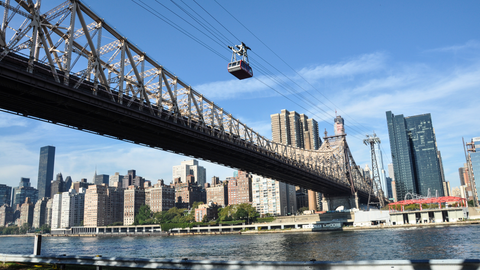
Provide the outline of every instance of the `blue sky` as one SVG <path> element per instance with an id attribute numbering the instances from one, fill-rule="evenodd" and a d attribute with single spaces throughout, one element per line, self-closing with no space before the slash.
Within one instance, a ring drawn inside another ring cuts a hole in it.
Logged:
<path id="1" fill-rule="evenodd" d="M 325 129 L 332 135 L 335 110 L 345 118 L 347 139 L 357 163 L 363 167 L 370 162 L 369 148 L 361 143 L 366 134 L 375 131 L 381 140 L 385 167 L 391 160 L 385 112 L 390 110 L 395 114 L 411 115 L 431 113 L 439 150 L 442 154 L 446 178 L 453 187 L 459 185 L 458 169 L 465 161 L 461 137 L 467 140 L 479 136 L 480 72 L 480 1 L 212 1 L 142 1 L 149 5 L 144 9 L 140 0 L 95 1 L 83 0 L 96 13 L 163 66 L 237 118 L 265 136 L 271 138 L 270 115 L 284 109 L 303 113 L 318 121 L 322 136 Z M 74 182 L 84 177 L 91 181 L 95 168 L 102 174 L 126 173 L 130 169 L 136 169 L 138 174 L 149 180 L 165 179 L 167 183 L 171 181 L 172 167 L 189 158 L 85 133 L 0 112 L 0 169 L 3 174 L 1 183 L 16 187 L 21 177 L 30 177 L 33 185 L 37 183 L 39 148 L 46 145 L 56 145 L 55 173 L 72 176 Z M 231 54 L 226 46 L 238 44 L 243 40 L 252 50 L 249 55 L 255 78 L 239 81 L 226 71 Z M 192 14 L 198 13 L 222 34 L 219 40 L 202 28 L 178 6 Z M 200 161 L 207 169 L 207 179 L 217 175 L 222 179 L 233 174 L 233 169 Z M 200 44 L 159 18 L 163 17 L 206 46 Z M 61 1 L 43 1 L 42 11 L 46 11 Z M 205 35 L 190 24 L 197 26 Z"/>

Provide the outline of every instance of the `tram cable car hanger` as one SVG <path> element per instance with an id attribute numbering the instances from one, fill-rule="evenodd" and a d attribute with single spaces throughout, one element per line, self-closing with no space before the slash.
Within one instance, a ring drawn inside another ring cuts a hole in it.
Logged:
<path id="1" fill-rule="evenodd" d="M 233 52 L 231 61 L 228 65 L 228 72 L 235 76 L 240 80 L 253 77 L 253 71 L 249 64 L 247 50 L 252 50 L 242 42 L 241 45 L 235 45 L 235 47 L 228 46 Z M 237 55 L 241 57 L 237 61 Z"/>

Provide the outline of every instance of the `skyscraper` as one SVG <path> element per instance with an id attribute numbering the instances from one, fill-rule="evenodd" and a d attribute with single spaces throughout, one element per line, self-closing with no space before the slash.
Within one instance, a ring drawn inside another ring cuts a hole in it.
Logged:
<path id="1" fill-rule="evenodd" d="M 380 148 L 380 144 L 378 143 L 377 145 L 377 142 L 374 146 L 377 164 L 379 172 L 380 176 L 379 174 L 381 184 L 381 188 L 383 192 L 385 197 L 389 198 L 388 195 L 388 184 L 385 169 L 384 170 L 383 157 L 382 152 Z"/>
<path id="2" fill-rule="evenodd" d="M 109 183 L 109 175 L 103 174 L 97 175 L 95 172 L 94 180 L 94 184 L 97 185 L 106 184 L 108 187 Z"/>
<path id="3" fill-rule="evenodd" d="M 31 188 L 30 180 L 31 179 L 22 177 L 18 187 L 13 188 L 13 196 L 12 194 L 13 204 L 11 205 L 15 205 L 19 204 L 20 205 L 24 203 L 26 198 L 30 198 L 31 203 L 35 204 L 38 198 L 38 190 L 32 187 Z"/>
<path id="4" fill-rule="evenodd" d="M 39 192 L 38 194 L 39 198 L 47 197 L 51 197 L 51 180 L 53 180 L 54 168 L 55 150 L 55 146 L 45 146 L 40 149 L 39 169 L 38 172 L 38 181 L 37 188 Z"/>
<path id="5" fill-rule="evenodd" d="M 408 117 L 401 115 L 395 115 L 390 111 L 386 111 L 389 135 L 397 196 L 398 200 L 403 200 L 407 193 L 419 194 L 425 196 L 430 195 L 444 196 L 444 191 L 442 179 L 440 162 L 438 156 L 435 133 L 434 131 L 430 113 Z"/>
<path id="6" fill-rule="evenodd" d="M 318 123 L 314 119 L 310 119 L 304 114 L 299 114 L 294 111 L 288 112 L 290 111 L 284 109 L 278 114 L 271 115 L 272 137 L 272 141 L 279 143 L 309 150 L 316 150 L 321 146 L 321 142 L 318 131 Z"/>
<path id="7" fill-rule="evenodd" d="M 0 206 L 4 205 L 5 204 L 9 206 L 11 206 L 12 187 L 2 184 L 0 184 Z"/>
<path id="8" fill-rule="evenodd" d="M 294 111 L 289 112 L 288 110 L 284 109 L 278 114 L 272 114 L 271 117 L 272 139 L 275 142 L 301 148 L 308 150 L 318 150 L 320 147 L 322 142 L 319 136 L 317 120 L 310 119 L 304 114 L 299 114 Z M 318 208 L 318 195 L 316 192 L 309 190 L 308 195 L 309 208 L 313 210 Z"/>
<path id="9" fill-rule="evenodd" d="M 194 176 L 194 180 L 200 187 L 204 187 L 204 186 L 206 182 L 206 170 L 203 166 L 199 166 L 199 164 L 197 160 L 186 160 L 188 161 L 183 161 L 182 160 L 181 165 L 173 166 L 172 171 L 172 178 L 175 179 L 179 177 L 180 177 L 182 183 L 186 183 L 187 182 L 187 178 L 190 174 Z"/>
<path id="10" fill-rule="evenodd" d="M 279 215 L 295 214 L 297 210 L 295 186 L 270 179 L 257 175 L 252 175 L 252 195 L 253 197 L 252 206 L 256 208 L 257 212 L 263 216 L 269 214 L 274 216 Z"/>
<path id="11" fill-rule="evenodd" d="M 52 180 L 50 186 L 50 192 L 51 196 L 54 196 L 55 194 L 64 192 L 64 184 L 63 177 L 61 173 L 58 173 L 56 176 L 56 180 Z"/>
<path id="12" fill-rule="evenodd" d="M 337 135 L 343 135 L 345 134 L 344 123 L 344 119 L 339 115 L 338 114 L 334 120 L 334 134 Z"/>

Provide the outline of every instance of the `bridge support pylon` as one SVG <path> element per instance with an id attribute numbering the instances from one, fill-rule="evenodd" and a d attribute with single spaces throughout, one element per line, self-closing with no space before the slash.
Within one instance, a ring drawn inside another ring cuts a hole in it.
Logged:
<path id="1" fill-rule="evenodd" d="M 357 195 L 357 193 L 353 194 L 355 195 L 343 196 L 331 196 L 324 194 L 323 198 L 322 199 L 322 205 L 323 211 L 332 211 L 336 210 L 339 206 L 344 206 L 344 209 L 350 209 L 355 208 L 359 209 L 359 199 Z"/>

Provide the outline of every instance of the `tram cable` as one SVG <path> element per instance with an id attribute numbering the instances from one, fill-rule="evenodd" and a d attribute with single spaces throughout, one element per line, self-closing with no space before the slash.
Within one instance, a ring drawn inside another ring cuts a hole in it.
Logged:
<path id="1" fill-rule="evenodd" d="M 131 0 L 135 3 L 150 13 L 168 24 L 185 35 L 211 51 L 222 59 L 229 61 L 224 55 L 191 33 L 169 19 L 151 6 L 140 0 Z M 294 96 L 305 103 L 309 103 L 314 107 L 316 107 L 328 116 L 330 116 L 327 112 L 316 105 L 309 99 L 306 98 L 296 90 L 283 81 L 278 80 L 282 76 L 269 75 L 273 73 L 258 62 L 257 65 L 261 66 L 260 70 L 263 75 L 275 82 L 282 88 L 286 90 Z M 193 27 L 198 31 L 223 48 L 222 42 L 220 38 L 210 30 L 190 13 L 176 4 L 175 5 L 204 28 L 211 34 L 215 36 L 216 40 L 211 37 L 184 19 L 181 19 Z M 328 123 L 325 119 L 317 114 L 312 112 L 274 88 L 267 83 L 258 78 L 255 78 L 260 82 L 266 86 L 316 117 Z M 313 96 L 313 95 L 304 89 L 287 76 L 274 67 L 280 74 L 299 86 L 306 92 Z M 171 9 L 160 3 L 156 0 L 156 2 L 172 13 L 177 17 L 181 17 Z M 248 31 L 258 39 L 271 51 L 284 62 L 286 62 L 276 54 L 247 28 Z M 234 34 L 229 31 L 222 23 L 215 19 L 216 22 L 218 23 L 232 35 L 236 38 Z M 195 3 L 201 7 L 210 17 L 215 18 L 209 13 L 195 1 Z M 220 31 L 210 24 L 209 24 L 216 32 L 221 33 Z M 273 67 L 270 63 L 263 58 L 259 57 L 263 61 Z M 202 16 L 195 12 L 202 20 L 207 21 Z M 221 35 L 227 40 L 229 40 L 223 34 Z M 315 97 L 320 103 L 326 105 Z M 141 2 L 143 5 L 139 4 L 137 1 Z M 227 11 L 233 18 L 234 16 Z M 153 9 L 156 13 L 152 12 Z M 353 134 L 350 135 L 357 137 Z M 289 90 L 290 87 L 293 90 Z"/>
<path id="2" fill-rule="evenodd" d="M 183 29 L 183 28 L 165 18 L 163 18 L 164 16 L 159 13 L 155 9 L 155 14 L 153 11 L 152 13 L 153 8 L 147 4 L 146 4 L 141 0 L 130 0 L 135 3 L 151 14 L 163 21 L 188 37 L 192 39 L 207 49 L 221 58 L 226 60 L 228 62 L 228 58 L 202 41 Z M 142 5 L 137 2 L 140 2 L 144 5 Z"/>
<path id="3" fill-rule="evenodd" d="M 235 42 L 231 40 L 230 40 L 222 33 L 217 29 L 209 22 L 199 14 L 192 8 L 186 3 L 182 0 L 180 1 L 186 6 L 201 19 L 207 24 L 209 25 L 210 29 L 214 30 L 217 34 L 217 35 L 221 36 L 224 41 L 225 45 L 232 44 L 236 43 Z M 200 6 L 197 2 L 193 1 L 209 15 L 218 22 L 214 17 L 212 17 L 210 13 L 209 13 L 201 6 Z M 205 28 L 208 28 L 203 24 L 201 25 Z M 171 0 L 172 2 L 174 1 L 172 0 Z"/>
<path id="4" fill-rule="evenodd" d="M 277 57 L 307 83 L 327 100 L 336 107 L 338 107 L 322 93 L 317 89 L 307 80 L 277 54 L 267 45 L 251 31 L 240 21 L 216 0 L 214 1 L 223 9 L 233 18 L 258 40 Z M 313 97 L 330 109 L 334 110 L 318 99 L 310 93 L 311 92 L 305 91 L 308 93 Z M 367 130 L 368 129 L 353 118 L 349 116 L 349 119 L 351 119 L 358 124 Z M 359 129 L 354 128 L 357 132 L 361 134 L 362 133 Z M 299 86 L 298 84 L 294 82 L 296 84 Z"/>
<path id="5" fill-rule="evenodd" d="M 277 82 L 278 85 L 286 90 L 294 96 L 299 95 L 297 94 L 295 89 L 294 89 L 289 85 L 279 79 L 279 77 L 274 75 L 270 75 L 268 69 L 264 67 L 259 63 L 257 63 L 265 69 L 260 73 L 262 73 L 267 77 L 273 81 Z M 300 105 L 296 102 L 293 102 L 298 105 L 305 110 L 323 120 L 323 121 L 327 121 L 321 117 L 315 113 L 312 112 L 304 107 Z M 309 100 L 300 95 L 300 99 L 303 99 L 304 102 L 311 103 L 313 107 L 317 106 Z M 177 16 L 179 16 L 179 15 L 170 9 L 161 4 L 164 7 L 171 12 Z M 273 89 L 272 87 L 267 84 L 267 83 L 261 80 L 259 80 L 262 84 L 266 85 L 270 88 Z M 285 97 L 285 95 L 280 92 L 275 90 L 278 93 Z M 182 33 L 189 32 L 183 29 Z M 150 6 L 142 2 L 144 4 L 150 8 L 153 8 Z M 281 74 L 285 77 L 288 78 L 285 74 Z M 288 98 L 288 100 L 293 101 L 292 99 Z M 181 8 L 185 13 L 185 9 Z M 190 34 L 189 37 L 193 36 L 194 35 Z M 268 62 L 262 58 L 267 64 Z M 193 39 L 197 42 L 199 40 Z M 291 90 L 287 89 L 291 87 Z M 216 21 L 221 24 L 218 20 Z M 198 30 L 199 29 L 195 27 L 195 29 L 197 29 Z M 187 15 L 191 16 L 191 14 Z M 158 11 L 155 12 L 159 13 Z M 201 18 L 204 20 L 206 19 Z M 198 23 L 198 20 L 194 20 L 197 21 Z M 177 27 L 181 28 L 180 26 Z M 219 32 L 218 30 L 215 31 Z M 208 32 L 212 33 L 211 31 Z M 201 32 L 204 34 L 206 33 Z M 222 27 L 224 27 L 223 24 Z"/>

